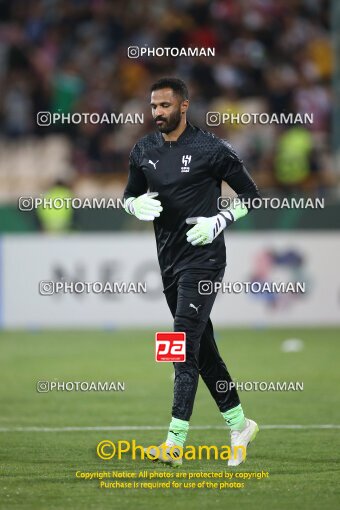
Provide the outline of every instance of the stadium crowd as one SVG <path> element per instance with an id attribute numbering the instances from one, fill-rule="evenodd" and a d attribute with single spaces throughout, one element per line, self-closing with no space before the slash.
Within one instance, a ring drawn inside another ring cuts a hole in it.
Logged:
<path id="1" fill-rule="evenodd" d="M 0 117 L 2 135 L 10 144 L 27 137 L 43 137 L 57 133 L 65 135 L 72 141 L 72 165 L 78 175 L 126 174 L 128 167 L 128 154 L 137 139 L 154 127 L 150 117 L 148 88 L 157 78 L 168 75 L 180 77 L 188 83 L 191 93 L 190 122 L 229 140 L 239 152 L 261 186 L 319 191 L 333 183 L 330 140 L 331 89 L 330 82 L 332 71 L 328 2 L 323 0 L 142 0 L 138 2 L 127 0 L 14 0 L 1 3 L 0 70 L 1 80 Z M 206 125 L 206 115 L 208 111 L 221 112 L 313 113 L 313 123 L 304 125 L 250 124 L 226 123 L 215 128 Z M 38 111 L 61 112 L 135 113 L 144 114 L 144 124 L 56 124 L 42 127 L 37 125 L 36 116 Z M 215 57 L 152 57 L 128 58 L 127 50 L 129 46 L 185 48 L 192 47 L 215 48 Z"/>

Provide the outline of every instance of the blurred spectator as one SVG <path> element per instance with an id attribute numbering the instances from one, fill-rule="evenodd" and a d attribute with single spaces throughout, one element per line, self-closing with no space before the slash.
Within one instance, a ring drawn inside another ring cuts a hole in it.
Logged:
<path id="1" fill-rule="evenodd" d="M 68 204 L 69 200 L 64 200 L 73 198 L 73 193 L 67 183 L 59 180 L 52 185 L 52 187 L 42 196 L 48 206 L 44 208 L 41 204 L 37 209 L 37 215 L 41 228 L 46 232 L 60 233 L 68 231 L 71 229 L 73 218 L 73 208 Z"/>
<path id="2" fill-rule="evenodd" d="M 294 126 L 288 128 L 278 139 L 274 156 L 274 174 L 277 184 L 286 188 L 298 188 L 308 183 L 311 179 L 313 171 L 316 172 L 318 169 L 313 148 L 313 141 L 311 133 L 306 128 Z"/>

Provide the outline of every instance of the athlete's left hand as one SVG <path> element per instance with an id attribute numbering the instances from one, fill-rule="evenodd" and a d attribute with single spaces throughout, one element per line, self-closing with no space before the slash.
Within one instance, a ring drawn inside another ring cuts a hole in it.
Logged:
<path id="1" fill-rule="evenodd" d="M 187 218 L 186 221 L 187 224 L 195 224 L 187 233 L 187 241 L 194 246 L 198 245 L 200 246 L 212 243 L 213 240 L 223 231 L 226 226 L 226 220 L 221 213 L 215 216 L 211 217 L 207 217 Z"/>

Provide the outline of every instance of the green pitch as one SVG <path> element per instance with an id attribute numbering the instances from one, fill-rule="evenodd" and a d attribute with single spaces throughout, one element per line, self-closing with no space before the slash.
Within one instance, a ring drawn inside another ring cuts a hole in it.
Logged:
<path id="1" fill-rule="evenodd" d="M 170 468 L 126 457 L 121 460 L 103 461 L 96 456 L 96 444 L 106 438 L 112 441 L 136 439 L 137 444 L 146 445 L 162 443 L 167 430 L 147 430 L 148 426 L 167 427 L 169 422 L 172 384 L 172 365 L 154 363 L 154 331 L 82 332 L 16 332 L 0 334 L 1 360 L 1 484 L 0 509 L 84 510 L 93 509 L 208 509 L 335 509 L 340 505 L 339 487 L 340 471 L 339 462 L 340 428 L 307 428 L 311 425 L 330 424 L 340 426 L 339 383 L 340 336 L 338 329 L 317 329 L 285 330 L 225 330 L 217 332 L 218 345 L 234 379 L 240 381 L 303 381 L 304 392 L 240 392 L 245 414 L 256 420 L 261 431 L 249 450 L 247 462 L 233 472 L 269 471 L 269 479 L 247 481 L 244 489 L 158 489 L 100 489 L 98 480 L 86 481 L 75 478 L 76 471 L 90 472 L 107 471 L 175 471 Z M 37 393 L 35 383 L 39 381 L 125 381 L 125 392 L 63 392 Z M 200 382 L 191 426 L 223 426 L 223 421 L 204 385 Z M 187 444 L 194 445 L 204 444 L 221 446 L 229 441 L 227 430 L 213 429 L 207 430 L 191 430 Z M 224 461 L 200 460 L 183 463 L 182 472 L 230 471 Z M 293 336 L 302 339 L 305 347 L 301 352 L 283 353 L 280 348 L 282 341 Z M 112 427 L 139 426 L 136 430 L 84 430 L 83 427 Z M 266 425 L 296 425 L 305 426 L 297 430 L 266 428 Z M 68 431 L 64 427 L 76 427 L 82 430 Z M 26 428 L 38 427 L 37 432 Z"/>

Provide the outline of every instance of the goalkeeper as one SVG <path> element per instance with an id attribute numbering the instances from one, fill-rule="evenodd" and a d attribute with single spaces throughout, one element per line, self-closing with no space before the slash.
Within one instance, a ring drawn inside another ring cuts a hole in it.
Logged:
<path id="1" fill-rule="evenodd" d="M 189 104 L 187 87 L 183 81 L 173 78 L 163 78 L 151 86 L 151 103 L 152 115 L 158 130 L 145 136 L 135 144 L 130 155 L 130 167 L 128 181 L 124 194 L 126 211 L 143 221 L 153 221 L 159 261 L 166 300 L 174 318 L 174 331 L 186 332 L 186 362 L 174 363 L 175 375 L 172 417 L 165 445 L 159 454 L 155 453 L 155 460 L 175 465 L 182 463 L 179 449 L 185 444 L 200 374 L 216 403 L 231 433 L 232 458 L 227 463 L 231 466 L 240 464 L 244 459 L 241 446 L 245 448 L 258 432 L 258 425 L 245 417 L 236 389 L 228 386 L 232 380 L 217 348 L 210 316 L 216 294 L 204 295 L 199 294 L 199 281 L 221 282 L 225 271 L 226 260 L 223 230 L 247 214 L 251 200 L 259 196 L 257 188 L 241 161 L 229 144 L 210 133 L 197 128 L 187 122 L 186 115 Z M 220 212 L 217 205 L 223 179 L 247 205 L 239 205 Z M 226 391 L 220 392 L 216 381 L 227 381 Z"/>

